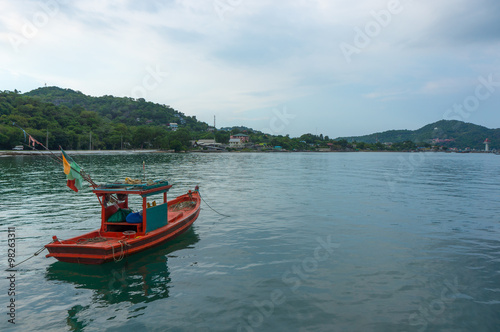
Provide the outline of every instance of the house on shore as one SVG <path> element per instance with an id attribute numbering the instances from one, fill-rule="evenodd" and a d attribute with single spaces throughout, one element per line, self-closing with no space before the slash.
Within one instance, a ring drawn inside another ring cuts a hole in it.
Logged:
<path id="1" fill-rule="evenodd" d="M 230 139 L 239 139 L 242 144 L 249 142 L 249 136 L 244 134 L 235 134 L 230 136 Z"/>
<path id="2" fill-rule="evenodd" d="M 230 138 L 229 143 L 229 147 L 238 148 L 243 147 L 243 145 L 242 141 L 238 138 Z"/>

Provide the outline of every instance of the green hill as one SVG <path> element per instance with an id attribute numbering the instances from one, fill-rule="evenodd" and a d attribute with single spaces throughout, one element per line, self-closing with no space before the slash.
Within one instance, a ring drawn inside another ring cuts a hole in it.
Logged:
<path id="1" fill-rule="evenodd" d="M 45 87 L 23 94 L 16 91 L 0 91 L 0 149 L 10 149 L 14 146 L 26 141 L 21 130 L 12 125 L 14 123 L 24 129 L 40 142 L 46 143 L 48 136 L 48 148 L 57 149 L 59 145 L 66 149 L 89 149 L 90 136 L 92 136 L 92 149 L 146 148 L 183 149 L 188 147 L 193 132 L 202 137 L 209 125 L 199 121 L 195 117 L 187 116 L 167 106 L 148 102 L 143 99 L 122 98 L 110 96 L 96 97 L 87 96 L 80 92 L 56 87 Z M 179 130 L 173 131 L 169 128 L 168 123 L 178 123 Z"/>
<path id="2" fill-rule="evenodd" d="M 102 117 L 112 121 L 122 123 L 128 126 L 135 126 L 143 124 L 154 125 L 166 125 L 170 123 L 177 123 L 192 130 L 206 130 L 208 126 L 206 123 L 200 122 L 193 116 L 188 116 L 166 105 L 162 105 L 145 101 L 142 97 L 136 100 L 132 98 L 122 97 L 116 97 L 108 95 L 100 97 L 94 97 L 86 95 L 78 91 L 56 87 L 42 87 L 23 94 L 26 96 L 33 97 L 43 102 L 51 103 L 57 106 L 65 106 L 69 108 L 79 107 L 80 112 L 83 109 L 97 113 Z"/>
<path id="3" fill-rule="evenodd" d="M 182 150 L 189 148 L 191 139 L 214 138 L 214 133 L 207 131 L 208 124 L 197 120 L 195 116 L 188 116 L 168 106 L 145 101 L 141 98 L 137 99 L 111 96 L 93 97 L 74 90 L 55 87 L 44 87 L 22 94 L 17 91 L 0 91 L 0 149 L 11 149 L 16 145 L 27 142 L 21 130 L 12 124 L 14 123 L 28 132 L 37 140 L 48 145 L 49 149 L 56 149 L 60 146 L 66 149 L 89 149 L 90 137 L 92 137 L 92 148 L 101 150 L 140 148 L 152 148 Z M 364 136 L 338 138 L 334 140 L 322 135 L 305 134 L 297 138 L 286 136 L 275 136 L 255 131 L 245 127 L 230 127 L 232 133 L 247 133 L 253 143 L 263 146 L 279 146 L 287 150 L 314 150 L 318 148 L 329 149 L 337 151 L 372 150 L 408 151 L 416 148 L 415 143 L 427 146 L 434 145 L 443 145 L 450 148 L 459 148 L 484 149 L 483 143 L 486 138 L 490 139 L 492 148 L 500 148 L 500 129 L 490 129 L 470 123 L 442 120 L 415 130 L 392 130 Z M 221 130 L 215 134 L 219 143 L 229 140 L 229 133 Z M 179 129 L 175 131 L 169 127 L 169 123 L 177 123 Z M 391 146 L 382 144 L 387 142 L 395 143 Z M 356 141 L 359 144 L 348 144 Z"/>
<path id="4" fill-rule="evenodd" d="M 338 140 L 344 139 L 350 142 L 359 142 L 374 143 L 378 142 L 385 143 L 389 142 L 394 143 L 409 141 L 417 143 L 428 143 L 445 146 L 451 148 L 468 148 L 481 150 L 484 149 L 484 141 L 487 137 L 491 142 L 490 146 L 494 148 L 500 148 L 500 129 L 490 129 L 486 127 L 454 120 L 443 120 L 429 124 L 417 130 L 391 130 L 363 136 L 357 136 L 338 138 Z"/>

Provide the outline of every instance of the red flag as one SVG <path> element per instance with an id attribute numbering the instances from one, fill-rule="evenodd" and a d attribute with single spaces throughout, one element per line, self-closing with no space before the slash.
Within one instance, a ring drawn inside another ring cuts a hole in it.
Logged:
<path id="1" fill-rule="evenodd" d="M 41 145 L 41 143 L 40 143 L 30 135 L 29 136 L 29 144 L 31 147 L 31 143 L 32 144 L 34 148 L 36 143 L 37 144 Z"/>
<path id="2" fill-rule="evenodd" d="M 76 192 L 78 192 L 78 190 L 75 184 L 76 180 L 74 179 L 70 180 L 67 180 L 67 186 L 71 189 Z"/>

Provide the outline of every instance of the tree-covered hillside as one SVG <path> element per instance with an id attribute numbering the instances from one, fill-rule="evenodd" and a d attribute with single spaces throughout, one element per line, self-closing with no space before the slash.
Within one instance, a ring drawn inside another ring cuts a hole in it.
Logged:
<path id="1" fill-rule="evenodd" d="M 247 134 L 252 142 L 247 148 L 263 150 L 314 151 L 319 149 L 334 151 L 413 151 L 419 148 L 432 148 L 439 150 L 443 147 L 463 149 L 467 147 L 480 150 L 484 149 L 483 143 L 486 138 L 490 139 L 492 148 L 500 149 L 500 129 L 490 129 L 469 123 L 442 120 L 413 131 L 409 130 L 393 130 L 364 136 L 333 139 L 322 135 L 303 134 L 299 137 L 276 136 L 256 131 L 246 127 L 223 128 L 214 132 L 208 131 L 208 124 L 197 120 L 195 116 L 188 116 L 168 106 L 148 102 L 141 98 L 137 99 L 111 96 L 93 97 L 74 90 L 55 87 L 44 87 L 22 94 L 17 91 L 0 91 L 0 149 L 11 149 L 16 145 L 28 143 L 20 127 L 51 149 L 58 149 L 60 145 L 65 149 L 99 149 L 104 150 L 149 148 L 160 149 L 186 150 L 191 147 L 190 140 L 209 138 L 227 144 L 231 134 Z M 177 123 L 178 129 L 169 126 L 170 123 Z"/>
<path id="2" fill-rule="evenodd" d="M 88 149 L 92 141 L 92 149 L 149 148 L 158 148 L 179 150 L 187 148 L 193 132 L 203 133 L 204 128 L 209 127 L 206 123 L 198 122 L 195 117 L 189 117 L 166 106 L 152 103 L 141 100 L 136 101 L 128 98 L 118 98 L 109 96 L 101 97 L 90 97 L 74 91 L 51 87 L 38 89 L 24 95 L 17 92 L 4 91 L 0 93 L 0 149 L 10 149 L 14 146 L 26 141 L 23 132 L 12 123 L 24 129 L 39 141 L 45 144 L 48 137 L 48 148 L 57 149 L 59 145 L 66 149 Z M 179 127 L 178 131 L 172 131 L 168 126 L 169 121 L 178 123 Z"/>
<path id="3" fill-rule="evenodd" d="M 58 106 L 65 106 L 72 109 L 77 106 L 80 111 L 84 110 L 96 112 L 102 117 L 112 121 L 122 123 L 128 126 L 146 125 L 166 125 L 170 123 L 177 123 L 182 126 L 194 131 L 199 131 L 206 130 L 208 126 L 206 123 L 197 121 L 196 116 L 187 116 L 181 112 L 175 110 L 169 106 L 148 102 L 141 98 L 136 100 L 132 98 L 122 97 L 116 97 L 108 95 L 100 97 L 94 97 L 86 95 L 78 91 L 56 87 L 46 87 L 35 89 L 23 95 L 33 97 L 43 102 L 52 103 Z"/>

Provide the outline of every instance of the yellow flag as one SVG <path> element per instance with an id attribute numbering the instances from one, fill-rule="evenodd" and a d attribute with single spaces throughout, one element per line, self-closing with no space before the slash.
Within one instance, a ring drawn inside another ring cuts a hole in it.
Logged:
<path id="1" fill-rule="evenodd" d="M 67 176 L 70 173 L 71 169 L 71 167 L 69 163 L 65 157 L 64 152 L 62 155 L 64 170 L 64 172 Z"/>

